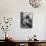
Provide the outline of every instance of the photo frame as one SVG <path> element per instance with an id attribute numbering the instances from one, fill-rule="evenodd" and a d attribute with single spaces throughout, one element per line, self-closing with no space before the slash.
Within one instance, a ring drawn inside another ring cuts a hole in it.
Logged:
<path id="1" fill-rule="evenodd" d="M 33 13 L 31 12 L 21 12 L 21 14 L 20 12 L 21 20 L 20 24 L 21 28 L 32 28 L 33 17 Z"/>

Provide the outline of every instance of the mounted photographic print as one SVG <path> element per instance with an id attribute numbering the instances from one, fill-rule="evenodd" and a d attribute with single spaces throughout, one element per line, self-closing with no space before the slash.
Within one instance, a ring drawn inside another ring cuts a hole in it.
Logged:
<path id="1" fill-rule="evenodd" d="M 22 12 L 20 13 L 21 19 L 21 25 L 20 23 L 21 27 L 22 28 L 32 28 L 32 26 L 33 14 L 32 12 Z"/>

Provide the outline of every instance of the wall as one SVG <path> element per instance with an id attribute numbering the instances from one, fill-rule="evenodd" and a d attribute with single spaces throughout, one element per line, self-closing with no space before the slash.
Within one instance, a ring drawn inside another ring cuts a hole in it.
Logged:
<path id="1" fill-rule="evenodd" d="M 0 17 L 6 16 L 6 17 L 13 17 L 13 22 L 12 22 L 12 25 L 10 31 L 7 32 L 10 33 L 13 37 L 16 38 L 17 40 L 26 40 L 29 39 L 29 37 L 32 37 L 35 34 L 37 35 L 37 39 L 39 39 L 39 40 L 44 40 L 45 39 L 45 35 L 46 33 L 45 33 L 45 22 L 46 20 L 45 20 L 45 15 L 46 15 L 45 11 L 46 12 L 46 8 L 45 7 L 40 7 L 40 8 L 34 8 L 30 6 L 29 1 L 28 0 L 0 0 Z M 23 12 L 33 12 L 33 28 L 32 29 L 22 29 L 20 28 L 20 13 L 22 10 Z M 0 37 L 0 39 L 2 39 L 2 36 Z M 0 34 L 2 33 L 2 30 Z M 45 34 L 44 33 L 45 33 Z"/>

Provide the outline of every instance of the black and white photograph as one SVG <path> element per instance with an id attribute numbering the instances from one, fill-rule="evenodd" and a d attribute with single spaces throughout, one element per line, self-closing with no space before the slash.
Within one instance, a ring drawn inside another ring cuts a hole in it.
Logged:
<path id="1" fill-rule="evenodd" d="M 32 26 L 33 14 L 32 12 L 22 12 L 20 13 L 21 19 L 21 25 L 20 23 L 21 27 L 22 28 L 32 28 Z"/>

